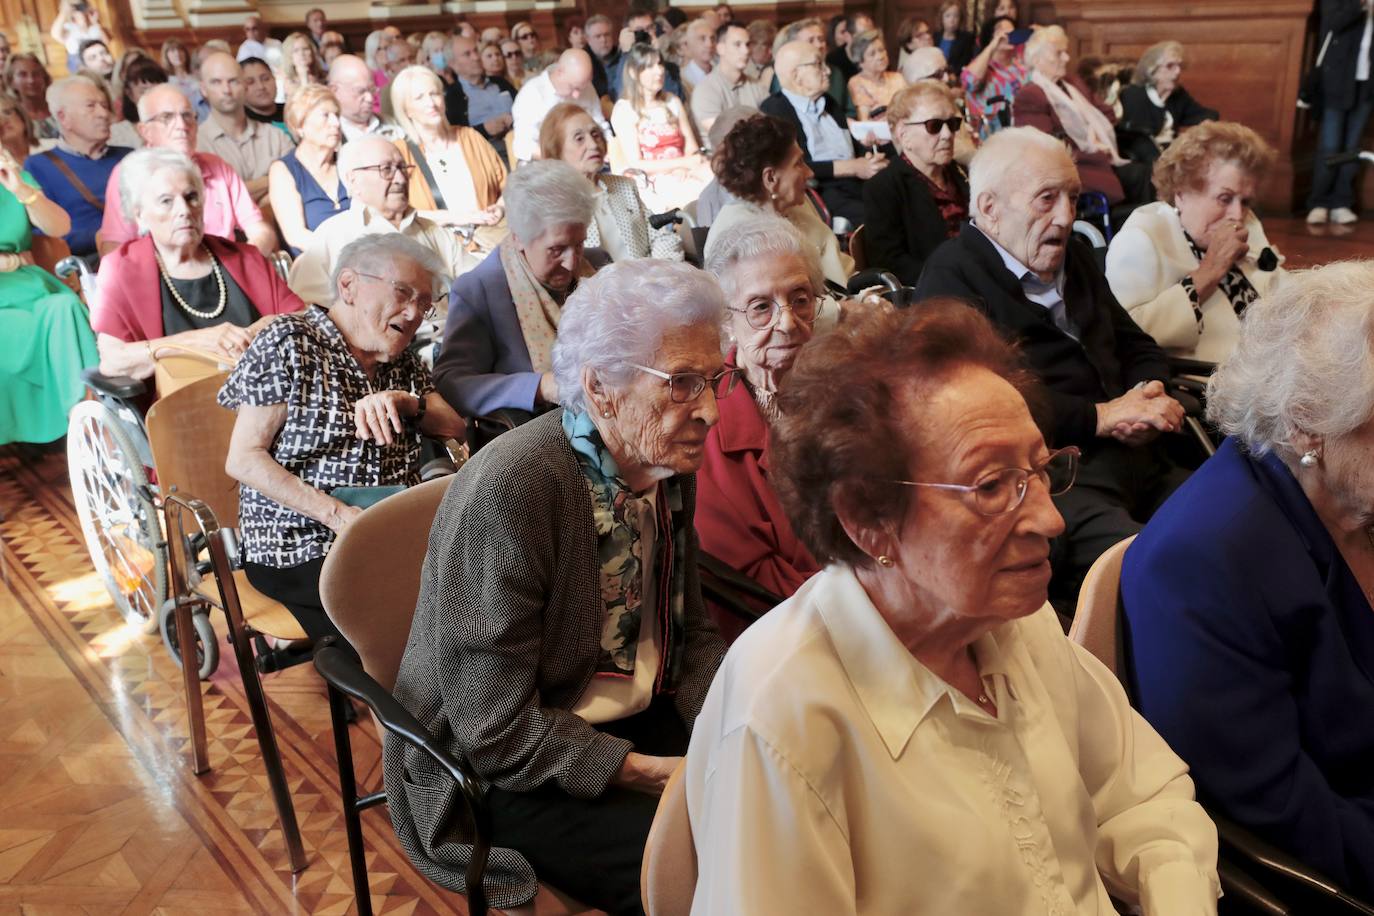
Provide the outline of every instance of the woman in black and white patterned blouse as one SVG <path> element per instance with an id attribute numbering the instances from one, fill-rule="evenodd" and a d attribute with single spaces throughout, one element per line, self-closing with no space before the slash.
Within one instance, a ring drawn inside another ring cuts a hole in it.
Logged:
<path id="1" fill-rule="evenodd" d="M 241 483 L 240 523 L 245 573 L 254 587 L 288 607 L 312 639 L 339 634 L 322 609 L 318 593 L 319 574 L 331 543 L 362 510 L 331 495 L 337 488 L 417 484 L 421 436 L 461 438 L 464 422 L 433 388 L 425 369 L 408 346 L 447 279 L 436 255 L 407 237 L 391 233 L 364 236 L 342 249 L 334 273 L 335 299 L 329 311 L 316 307 L 275 321 L 255 339 L 220 392 L 219 403 L 238 412 L 225 468 Z"/>

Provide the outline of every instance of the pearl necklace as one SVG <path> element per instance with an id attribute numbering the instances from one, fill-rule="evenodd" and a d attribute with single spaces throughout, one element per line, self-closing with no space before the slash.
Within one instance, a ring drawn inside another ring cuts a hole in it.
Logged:
<path id="1" fill-rule="evenodd" d="M 210 258 L 213 273 L 218 289 L 218 302 L 214 311 L 206 312 L 195 309 L 184 299 L 176 288 L 167 272 L 160 254 L 154 247 L 155 256 L 161 276 L 176 303 L 188 314 L 202 320 L 211 320 L 223 314 L 227 304 L 227 288 L 217 260 L 202 243 L 202 248 Z"/>

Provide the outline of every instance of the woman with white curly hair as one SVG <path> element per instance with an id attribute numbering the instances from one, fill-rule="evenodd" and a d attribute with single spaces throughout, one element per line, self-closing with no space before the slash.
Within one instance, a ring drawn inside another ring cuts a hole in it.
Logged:
<path id="1" fill-rule="evenodd" d="M 724 366 L 721 350 L 725 305 L 720 289 L 708 274 L 684 264 L 643 258 L 611 265 L 578 287 L 564 307 L 552 360 L 562 407 L 496 439 L 460 469 L 440 508 L 426 557 L 418 606 L 394 694 L 454 755 L 470 760 L 486 785 L 494 847 L 487 878 L 488 901 L 501 909 L 528 903 L 542 880 L 609 914 L 640 913 L 639 875 L 643 848 L 662 788 L 685 752 L 690 731 L 723 653 L 723 644 L 702 607 L 694 530 L 695 480 L 708 431 L 718 420 L 717 399 L 731 391 L 738 371 Z M 428 877 L 459 890 L 472 849 L 454 812 L 457 785 L 428 758 L 392 741 L 385 751 L 385 770 L 391 814 L 403 847 Z"/>
<path id="2" fill-rule="evenodd" d="M 1247 310 L 1235 349 L 1212 376 L 1208 392 L 1208 415 L 1230 438 L 1159 510 L 1126 553 L 1122 584 L 1140 710 L 1190 767 L 1200 794 L 1220 813 L 1257 833 L 1362 898 L 1374 892 L 1374 733 L 1363 713 L 1374 705 L 1374 437 L 1374 262 L 1347 262 L 1289 274 Z"/>

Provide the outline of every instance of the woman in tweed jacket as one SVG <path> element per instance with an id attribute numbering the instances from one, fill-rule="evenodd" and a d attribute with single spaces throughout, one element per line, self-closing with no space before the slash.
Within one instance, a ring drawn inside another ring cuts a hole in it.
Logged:
<path id="1" fill-rule="evenodd" d="M 710 277 L 689 265 L 644 259 L 614 265 L 584 282 L 565 304 L 552 361 L 563 410 L 549 413 L 497 439 L 460 470 L 438 513 L 424 565 L 419 603 L 395 690 L 396 696 L 454 755 L 468 758 L 487 786 L 494 848 L 486 885 L 491 905 L 505 908 L 529 902 L 542 880 L 608 913 L 640 913 L 639 876 L 643 847 L 663 785 L 687 748 L 688 735 L 722 655 L 724 645 L 703 609 L 696 565 L 694 473 L 702 461 L 707 430 L 719 419 L 715 399 L 733 387 L 738 370 L 722 368 L 723 295 Z M 471 850 L 455 805 L 456 786 L 422 754 L 388 741 L 384 769 L 393 823 L 409 856 L 429 879 L 460 891 Z"/>

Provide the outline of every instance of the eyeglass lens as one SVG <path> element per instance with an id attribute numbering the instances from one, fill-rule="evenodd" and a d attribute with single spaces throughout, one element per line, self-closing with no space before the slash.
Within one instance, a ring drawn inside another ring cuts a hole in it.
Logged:
<path id="1" fill-rule="evenodd" d="M 1060 495 L 1071 487 L 1075 478 L 1077 462 L 1074 452 L 1066 450 L 1056 454 L 1035 473 L 1019 468 L 1006 468 L 983 477 L 975 485 L 974 493 L 980 513 L 991 515 L 1001 514 L 1016 508 L 1024 500 L 1032 473 L 1036 474 L 1046 485 L 1051 495 Z"/>
<path id="2" fill-rule="evenodd" d="M 931 119 L 921 122 L 915 122 L 922 125 L 929 135 L 936 135 L 940 133 L 943 127 L 948 126 L 951 133 L 957 133 L 962 124 L 962 118 L 957 116 L 944 119 Z"/>
<path id="3" fill-rule="evenodd" d="M 761 330 L 772 327 L 779 318 L 781 309 L 789 309 L 796 321 L 807 322 L 814 320 L 816 313 L 816 300 L 810 296 L 798 296 L 790 303 L 780 305 L 774 301 L 753 303 L 744 309 L 746 320 L 752 329 Z"/>

